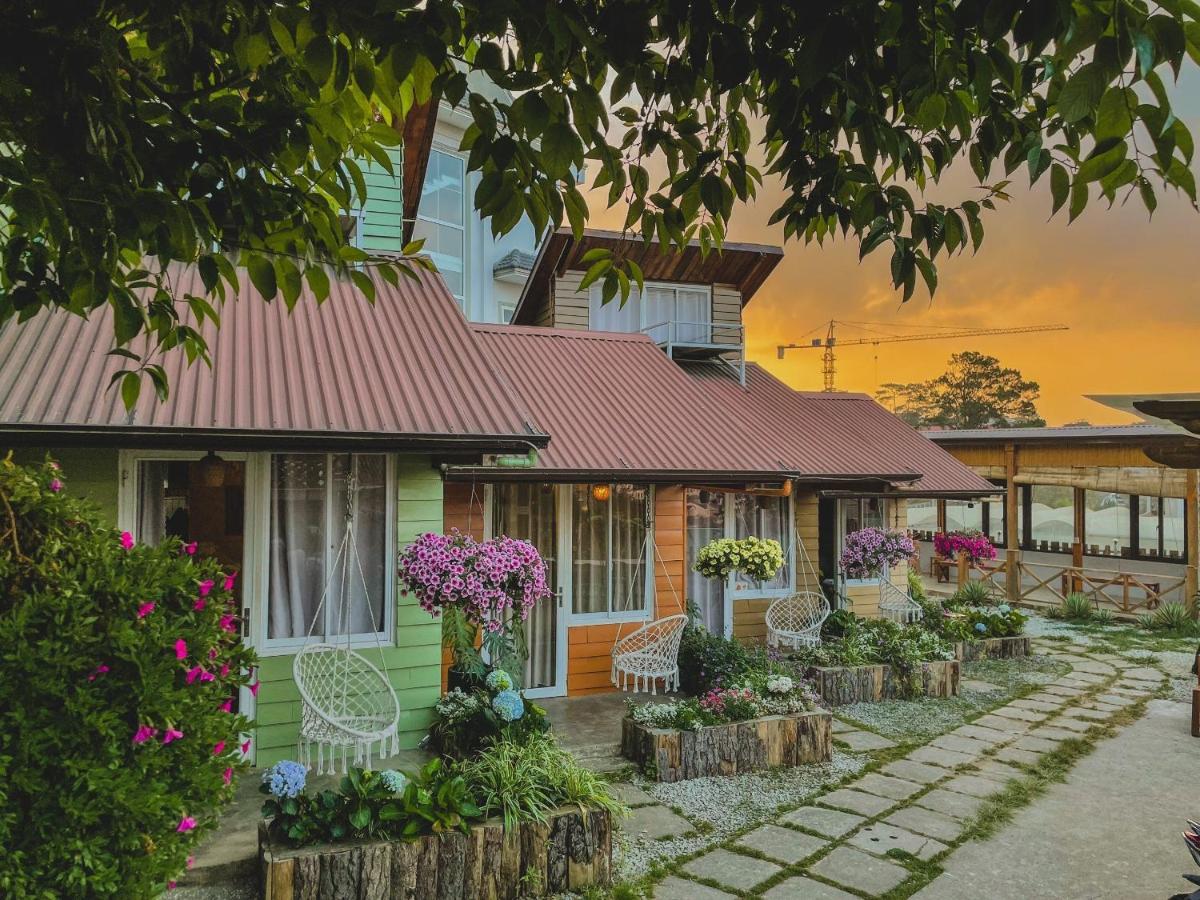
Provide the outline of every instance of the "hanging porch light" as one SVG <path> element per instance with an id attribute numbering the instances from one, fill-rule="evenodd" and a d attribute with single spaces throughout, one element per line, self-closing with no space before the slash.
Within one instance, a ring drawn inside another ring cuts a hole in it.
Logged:
<path id="1" fill-rule="evenodd" d="M 592 487 L 592 497 L 598 502 L 605 502 L 609 500 L 611 493 L 610 486 L 606 484 L 597 484 Z"/>
<path id="2" fill-rule="evenodd" d="M 220 487 L 225 484 L 226 474 L 225 462 L 215 452 L 210 450 L 207 454 L 197 465 L 198 474 L 202 484 L 208 487 Z"/>

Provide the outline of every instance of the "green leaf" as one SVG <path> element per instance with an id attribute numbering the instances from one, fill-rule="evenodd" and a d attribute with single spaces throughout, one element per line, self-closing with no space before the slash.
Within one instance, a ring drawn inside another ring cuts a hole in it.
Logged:
<path id="1" fill-rule="evenodd" d="M 1093 132 L 1097 142 L 1113 139 L 1123 139 L 1129 132 L 1133 125 L 1128 99 L 1122 87 L 1112 87 L 1105 92 L 1097 109 L 1095 126 Z"/>
<path id="2" fill-rule="evenodd" d="M 546 128 L 542 138 L 541 155 L 543 166 L 548 176 L 557 180 L 568 178 L 570 174 L 570 169 L 580 145 L 577 136 L 569 126 L 561 122 L 555 122 Z"/>
<path id="3" fill-rule="evenodd" d="M 1152 216 L 1157 206 L 1157 198 L 1152 184 L 1146 178 L 1140 178 L 1138 184 L 1140 195 L 1147 210 Z"/>
<path id="4" fill-rule="evenodd" d="M 267 258 L 261 255 L 250 255 L 247 261 L 247 267 L 250 279 L 254 286 L 264 298 L 269 300 L 275 298 L 277 291 L 277 286 L 275 269 Z"/>
<path id="5" fill-rule="evenodd" d="M 1127 154 L 1127 145 L 1121 141 L 1096 154 L 1095 153 L 1083 162 L 1076 174 L 1076 183 L 1098 181 L 1115 170 L 1125 161 Z"/>
<path id="6" fill-rule="evenodd" d="M 947 105 L 945 98 L 939 94 L 932 94 L 923 100 L 915 115 L 914 120 L 919 127 L 926 131 L 931 131 L 940 127 L 944 121 Z"/>
<path id="7" fill-rule="evenodd" d="M 304 66 L 310 77 L 319 86 L 324 86 L 328 81 L 333 69 L 334 57 L 333 48 L 328 38 L 322 35 L 316 35 L 304 49 Z"/>
<path id="8" fill-rule="evenodd" d="M 135 407 L 139 397 L 141 389 L 141 381 L 140 374 L 136 372 L 127 372 L 122 375 L 121 392 L 122 400 L 124 405 L 127 410 L 131 410 Z"/>
<path id="9" fill-rule="evenodd" d="M 1088 63 L 1080 68 L 1067 82 L 1060 92 L 1057 99 L 1057 111 L 1069 123 L 1077 122 L 1090 115 L 1097 107 L 1108 83 L 1100 66 L 1096 63 Z"/>
<path id="10" fill-rule="evenodd" d="M 1077 178 L 1072 186 L 1068 221 L 1073 222 L 1083 211 L 1087 204 L 1089 195 L 1087 183 Z"/>
<path id="11" fill-rule="evenodd" d="M 1065 167 L 1058 163 L 1054 163 L 1051 168 L 1051 188 L 1053 203 L 1052 215 L 1058 211 L 1067 200 L 1070 190 L 1070 177 Z"/>

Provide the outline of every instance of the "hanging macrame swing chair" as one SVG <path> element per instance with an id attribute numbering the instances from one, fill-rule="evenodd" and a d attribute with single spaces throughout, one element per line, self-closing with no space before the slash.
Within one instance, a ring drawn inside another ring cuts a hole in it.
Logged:
<path id="1" fill-rule="evenodd" d="M 398 724 L 400 711 L 398 698 L 387 675 L 381 628 L 373 628 L 380 664 L 379 668 L 351 647 L 350 609 L 352 580 L 357 574 L 368 610 L 373 610 L 354 532 L 358 508 L 357 460 L 346 481 L 345 529 L 332 569 L 313 617 L 304 647 L 293 659 L 293 676 L 303 702 L 298 747 L 299 760 L 312 769 L 312 746 L 316 744 L 316 773 L 334 773 L 340 752 L 340 770 L 345 774 L 350 764 L 371 768 L 373 747 L 379 760 L 399 753 Z M 323 613 L 332 588 L 338 587 L 338 637 L 330 641 L 312 639 L 318 622 L 324 622 Z"/>
<path id="2" fill-rule="evenodd" d="M 797 535 L 796 544 L 799 563 L 798 574 L 803 581 L 803 589 L 794 594 L 774 601 L 768 609 L 765 619 L 769 647 L 786 650 L 797 650 L 817 647 L 821 642 L 821 627 L 830 613 L 830 605 L 820 585 L 819 577 L 802 540 Z"/>

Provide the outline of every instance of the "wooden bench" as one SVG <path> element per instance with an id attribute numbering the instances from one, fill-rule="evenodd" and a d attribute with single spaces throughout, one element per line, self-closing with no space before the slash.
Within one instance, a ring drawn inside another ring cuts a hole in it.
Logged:
<path id="1" fill-rule="evenodd" d="M 938 583 L 949 583 L 951 580 L 951 570 L 954 565 L 953 561 L 947 558 L 936 555 L 931 557 L 930 566 L 930 575 L 935 578 Z"/>

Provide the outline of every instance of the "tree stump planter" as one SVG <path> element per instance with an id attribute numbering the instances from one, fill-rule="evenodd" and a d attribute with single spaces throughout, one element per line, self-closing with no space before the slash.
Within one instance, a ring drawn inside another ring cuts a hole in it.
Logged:
<path id="1" fill-rule="evenodd" d="M 484 897 L 502 900 L 581 892 L 592 886 L 602 887 L 611 884 L 612 822 L 608 811 L 563 809 L 551 814 L 546 823 L 525 823 L 507 833 L 498 819 L 474 825 L 466 835 L 457 831 L 441 835 L 427 835 L 410 842 L 400 840 L 318 845 L 294 848 L 273 843 L 263 822 L 259 830 L 261 896 L 266 900 L 476 900 Z"/>
<path id="2" fill-rule="evenodd" d="M 908 687 L 892 670 L 890 666 L 881 664 L 856 667 L 812 667 L 805 676 L 814 682 L 816 692 L 828 706 L 838 706 L 861 702 L 874 702 L 893 699 L 912 699 Z M 938 660 L 922 663 L 918 696 L 945 698 L 959 696 L 960 663 L 956 660 Z"/>
<path id="3" fill-rule="evenodd" d="M 622 722 L 622 754 L 637 764 L 648 777 L 661 782 L 673 782 L 703 777 L 741 774 L 776 767 L 794 767 L 802 764 L 828 761 L 832 754 L 832 716 L 827 710 L 817 709 L 809 712 L 765 717 L 739 722 L 704 727 L 697 731 L 648 728 L 627 717 Z"/>
<path id="4" fill-rule="evenodd" d="M 955 644 L 956 659 L 963 662 L 985 659 L 1005 659 L 1031 656 L 1031 645 L 1029 636 L 1015 636 L 1013 637 L 987 638 L 977 641 L 959 642 Z"/>

